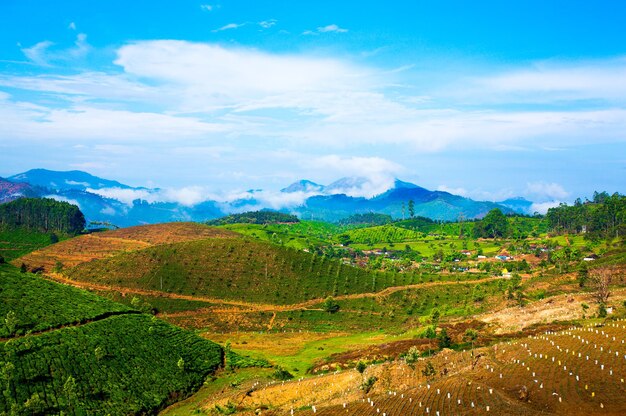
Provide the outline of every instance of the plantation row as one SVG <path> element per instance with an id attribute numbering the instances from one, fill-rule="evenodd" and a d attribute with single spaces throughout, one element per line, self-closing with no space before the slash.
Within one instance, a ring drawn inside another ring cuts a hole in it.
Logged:
<path id="1" fill-rule="evenodd" d="M 0 256 L 7 262 L 20 257 L 26 254 L 49 245 L 55 240 L 55 235 L 46 233 L 32 232 L 16 229 L 18 230 L 0 230 Z"/>
<path id="2" fill-rule="evenodd" d="M 416 283 L 416 275 L 369 271 L 343 264 L 337 261 L 304 252 L 245 239 L 205 239 L 205 240 L 158 246 L 81 264 L 64 272 L 73 279 L 120 286 L 226 299 L 283 304 L 295 303 L 315 298 L 378 291 L 386 287 Z"/>
<path id="3" fill-rule="evenodd" d="M 64 325 L 82 322 L 107 314 L 131 311 L 127 306 L 112 302 L 88 292 L 54 283 L 35 276 L 29 273 L 20 273 L 16 268 L 3 264 L 0 268 L 0 326 L 0 338 L 24 334 L 30 331 L 36 332 Z"/>
<path id="4" fill-rule="evenodd" d="M 415 231 L 391 225 L 385 225 L 381 226 L 351 230 L 346 233 L 349 237 L 349 241 L 355 243 L 368 244 L 372 244 L 384 242 L 404 242 L 424 238 L 424 234 L 418 231 Z"/>
<path id="5" fill-rule="evenodd" d="M 112 317 L 78 327 L 60 329 L 43 334 L 16 339 L 0 344 L 0 372 L 1 378 L 0 413 L 23 414 L 35 414 L 122 415 L 152 413 L 164 405 L 189 394 L 202 383 L 207 375 L 219 367 L 223 361 L 223 351 L 218 345 L 146 315 L 125 315 Z"/>

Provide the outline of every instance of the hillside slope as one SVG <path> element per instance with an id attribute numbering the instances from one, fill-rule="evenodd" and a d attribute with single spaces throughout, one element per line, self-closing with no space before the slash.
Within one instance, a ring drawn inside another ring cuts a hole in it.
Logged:
<path id="1" fill-rule="evenodd" d="M 118 254 L 108 258 L 81 263 L 65 270 L 64 274 L 72 279 L 113 286 L 153 290 L 223 299 L 280 304 L 288 304 L 333 295 L 368 292 L 401 283 L 410 276 L 397 276 L 393 274 L 369 271 L 345 265 L 339 262 L 312 254 L 245 238 L 213 238 L 156 246 Z"/>
<path id="2" fill-rule="evenodd" d="M 20 273 L 15 268 L 5 265 L 0 268 L 0 309 L 4 325 L 0 340 L 0 365 L 3 393 L 0 397 L 0 414 L 78 414 L 93 415 L 106 414 L 117 415 L 150 414 L 179 397 L 188 395 L 202 384 L 206 376 L 219 367 L 223 360 L 223 351 L 218 345 L 152 317 L 80 290 L 46 281 L 32 275 Z"/>
<path id="3" fill-rule="evenodd" d="M 51 271 L 58 261 L 65 267 L 71 267 L 83 262 L 107 257 L 125 251 L 142 249 L 155 245 L 194 240 L 210 237 L 217 238 L 224 238 L 237 236 L 237 234 L 229 231 L 190 222 L 171 223 L 131 227 L 80 236 L 33 252 L 13 262 L 18 267 L 22 262 L 31 268 L 41 268 L 45 271 Z"/>

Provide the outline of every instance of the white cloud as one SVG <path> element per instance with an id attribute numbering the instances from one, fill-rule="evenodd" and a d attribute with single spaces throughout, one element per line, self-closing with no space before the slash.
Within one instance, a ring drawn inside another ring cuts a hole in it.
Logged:
<path id="1" fill-rule="evenodd" d="M 342 28 L 335 24 L 331 24 L 326 26 L 320 27 L 317 28 L 317 31 L 321 33 L 327 33 L 331 32 L 338 33 L 345 33 L 349 31 L 346 29 Z"/>
<path id="2" fill-rule="evenodd" d="M 48 64 L 46 57 L 47 51 L 54 43 L 47 41 L 42 41 L 29 48 L 22 49 L 22 51 L 26 57 L 28 59 L 34 63 L 40 65 L 44 66 Z"/>
<path id="3" fill-rule="evenodd" d="M 46 104 L 15 102 L 5 95 L 0 109 L 0 137 L 32 138 L 46 137 L 71 141 L 103 139 L 110 143 L 121 140 L 180 140 L 192 138 L 204 141 L 198 147 L 226 144 L 239 147 L 243 136 L 249 140 L 269 140 L 292 150 L 312 145 L 323 147 L 323 153 L 359 153 L 365 145 L 396 146 L 404 152 L 440 152 L 450 149 L 489 149 L 509 152 L 626 141 L 626 110 L 620 105 L 586 108 L 541 107 L 533 110 L 459 105 L 454 100 L 480 103 L 483 97 L 492 94 L 507 98 L 505 77 L 523 70 L 475 79 L 464 78 L 465 85 L 456 96 L 447 96 L 445 89 L 430 91 L 401 87 L 406 72 L 387 71 L 353 63 L 346 59 L 307 54 L 276 54 L 249 48 L 168 40 L 135 42 L 118 48 L 115 62 L 121 73 L 89 71 L 72 75 L 0 76 L 0 85 L 40 93 Z M 620 77 L 621 60 L 609 63 L 585 63 L 580 66 L 598 68 L 596 73 L 589 71 L 589 79 L 609 74 L 618 93 L 610 92 L 597 81 L 593 90 L 596 96 L 617 100 L 624 82 Z M 34 53 L 31 59 L 48 56 L 49 45 L 40 45 L 41 53 Z M 559 91 L 564 91 L 584 78 L 562 84 Z M 519 85 L 537 85 L 541 84 L 531 77 Z M 58 98 L 61 103 L 47 104 L 50 97 Z M 573 63 L 566 72 L 575 72 Z"/>
<path id="4" fill-rule="evenodd" d="M 530 195 L 535 198 L 545 201 L 546 200 L 564 200 L 571 194 L 565 190 L 561 185 L 556 183 L 538 182 L 527 183 L 526 193 Z"/>
<path id="5" fill-rule="evenodd" d="M 303 32 L 303 35 L 318 35 L 322 33 L 344 33 L 348 32 L 348 30 L 344 28 L 342 28 L 335 24 L 330 24 L 330 25 L 318 27 L 316 30 L 307 30 Z"/>
<path id="6" fill-rule="evenodd" d="M 404 171 L 403 167 L 395 163 L 380 157 L 343 157 L 336 155 L 328 155 L 314 159 L 309 163 L 314 167 L 322 171 L 333 172 L 338 176 L 358 177 L 367 179 L 364 181 L 357 181 L 354 183 L 347 183 L 345 187 L 336 189 L 333 193 L 343 193 L 347 195 L 356 197 L 360 196 L 369 198 L 384 192 L 392 187 L 397 174 Z"/>
<path id="7" fill-rule="evenodd" d="M 276 25 L 277 21 L 278 20 L 273 19 L 269 19 L 269 20 L 259 22 L 258 25 L 265 29 L 268 29 Z"/>
<path id="8" fill-rule="evenodd" d="M 478 87 L 483 90 L 485 95 L 497 94 L 498 98 L 513 101 L 522 99 L 526 101 L 542 102 L 549 100 L 617 99 L 623 103 L 626 92 L 626 59 L 621 58 L 598 61 L 576 62 L 542 62 L 536 63 L 530 67 L 511 71 L 482 78 L 476 80 Z"/>
<path id="9" fill-rule="evenodd" d="M 178 117 L 163 114 L 108 110 L 82 106 L 69 109 L 28 108 L 17 106 L 3 106 L 0 110 L 0 137 L 28 138 L 34 140 L 47 140 L 56 139 L 65 141 L 70 140 L 100 139 L 109 141 L 118 140 L 127 142 L 131 140 L 149 141 L 162 140 L 179 140 L 185 137 L 206 136 L 224 131 L 224 127 L 216 124 L 207 123 L 195 118 L 187 117 Z"/>
<path id="10" fill-rule="evenodd" d="M 84 57 L 91 50 L 91 46 L 87 42 L 87 35 L 83 33 L 78 33 L 74 45 L 75 46 L 66 49 L 56 50 L 50 50 L 55 44 L 52 42 L 47 40 L 40 42 L 29 48 L 23 48 L 22 51 L 26 57 L 35 64 L 42 66 L 49 66 L 53 63 L 60 61 L 66 61 L 75 60 Z"/>
<path id="11" fill-rule="evenodd" d="M 190 186 L 177 189 L 166 189 L 161 191 L 161 194 L 165 201 L 177 202 L 185 206 L 193 206 L 208 199 L 207 196 L 207 192 L 205 188 L 197 186 Z"/>
<path id="12" fill-rule="evenodd" d="M 92 186 L 88 183 L 86 182 L 81 182 L 69 180 L 65 180 L 65 183 L 69 185 L 80 185 L 84 187 L 88 187 Z"/>
<path id="13" fill-rule="evenodd" d="M 199 6 L 201 7 L 200 8 L 205 11 L 209 12 L 213 11 L 214 7 L 212 5 L 208 4 L 203 4 Z"/>
<path id="14" fill-rule="evenodd" d="M 217 197 L 208 191 L 207 187 L 195 186 L 186 186 L 188 187 L 176 188 L 154 189 L 129 189 L 114 187 L 110 188 L 92 189 L 87 189 L 87 191 L 104 197 L 117 200 L 129 206 L 133 206 L 133 201 L 138 199 L 146 201 L 150 203 L 161 202 L 174 202 L 186 206 L 193 206 L 210 199 L 213 200 Z"/>
<path id="15" fill-rule="evenodd" d="M 462 196 L 467 196 L 469 192 L 465 189 L 461 187 L 453 188 L 455 187 L 449 187 L 445 185 L 439 185 L 436 190 L 450 193 L 451 194 Z"/>
<path id="16" fill-rule="evenodd" d="M 560 202 L 562 201 L 547 201 L 549 202 L 534 203 L 531 205 L 530 210 L 531 213 L 537 212 L 542 215 L 546 213 L 548 209 L 559 206 Z"/>
<path id="17" fill-rule="evenodd" d="M 117 200 L 132 207 L 133 201 L 139 199 L 145 200 L 149 202 L 153 202 L 157 201 L 154 193 L 148 190 L 125 189 L 123 188 L 113 187 L 115 188 L 86 189 L 86 191 L 107 198 Z"/>
<path id="18" fill-rule="evenodd" d="M 76 26 L 75 22 L 71 22 L 68 26 L 68 29 L 72 30 L 76 30 Z"/>
<path id="19" fill-rule="evenodd" d="M 116 213 L 115 209 L 109 206 L 107 207 L 106 207 L 101 210 L 100 209 L 100 213 L 105 215 L 112 216 L 116 214 Z"/>
<path id="20" fill-rule="evenodd" d="M 215 29 L 211 32 L 218 32 L 228 30 L 237 29 L 246 25 L 247 23 L 243 22 L 245 23 L 230 23 L 223 26 L 217 29 Z"/>

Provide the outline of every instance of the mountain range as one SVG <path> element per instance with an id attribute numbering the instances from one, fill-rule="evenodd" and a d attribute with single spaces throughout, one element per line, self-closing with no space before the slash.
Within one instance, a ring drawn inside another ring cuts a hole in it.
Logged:
<path id="1" fill-rule="evenodd" d="M 491 209 L 498 208 L 507 214 L 516 213 L 529 214 L 532 202 L 519 197 L 500 202 L 477 201 L 442 191 L 432 191 L 413 184 L 396 179 L 388 190 L 372 197 L 358 196 L 359 192 L 369 181 L 364 178 L 343 178 L 328 185 L 323 185 L 307 180 L 301 180 L 290 185 L 273 194 L 272 204 L 264 190 L 251 190 L 234 199 L 221 201 L 210 199 L 182 203 L 158 188 L 133 187 L 113 180 L 105 179 L 80 171 L 61 172 L 42 169 L 34 169 L 4 179 L 0 177 L 0 204 L 22 197 L 48 197 L 77 204 L 90 222 L 114 224 L 121 227 L 143 224 L 177 221 L 204 221 L 220 217 L 229 213 L 270 208 L 296 215 L 301 218 L 328 221 L 336 221 L 357 213 L 377 212 L 390 215 L 395 218 L 409 218 L 409 201 L 413 201 L 413 215 L 426 217 L 437 220 L 454 221 L 461 217 L 466 219 L 481 218 Z"/>

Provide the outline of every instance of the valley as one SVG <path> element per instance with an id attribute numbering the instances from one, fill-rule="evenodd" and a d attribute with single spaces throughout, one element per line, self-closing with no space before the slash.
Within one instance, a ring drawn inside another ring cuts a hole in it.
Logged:
<path id="1" fill-rule="evenodd" d="M 95 412 L 99 406 L 107 406 L 112 414 L 119 414 L 120 399 L 131 413 L 162 411 L 164 415 L 205 414 L 422 414 L 501 414 L 504 408 L 510 414 L 620 414 L 624 384 L 607 382 L 604 367 L 615 380 L 626 378 L 625 350 L 626 282 L 623 239 L 616 237 L 596 237 L 568 231 L 555 232 L 550 217 L 503 216 L 505 227 L 497 238 L 481 236 L 492 220 L 445 223 L 417 218 L 395 221 L 380 217 L 368 217 L 383 224 L 363 222 L 363 215 L 338 223 L 301 220 L 251 213 L 213 225 L 188 222 L 165 223 L 63 236 L 52 244 L 45 233 L 20 231 L 15 241 L 33 239 L 32 252 L 7 255 L 1 296 L 5 300 L 0 314 L 16 324 L 0 335 L 8 358 L 2 365 L 18 373 L 7 379 L 5 413 L 13 406 L 24 409 L 41 408 L 43 412 Z M 131 402 L 140 390 L 125 399 L 117 389 L 127 389 L 130 381 L 143 390 L 148 374 L 155 380 L 177 372 L 181 375 L 153 392 L 154 399 Z M 128 376 L 124 361 L 139 366 L 163 362 L 162 370 Z M 80 400 L 70 397 L 64 387 L 69 377 L 81 383 Z M 57 361 L 57 347 L 86 362 Z M 611 291 L 602 303 L 597 302 L 602 280 Z M 101 332 L 117 338 L 113 344 L 103 342 Z M 570 340 L 581 337 L 580 349 Z M 104 370 L 82 371 L 104 365 Z M 57 367 L 79 369 L 58 372 Z"/>

